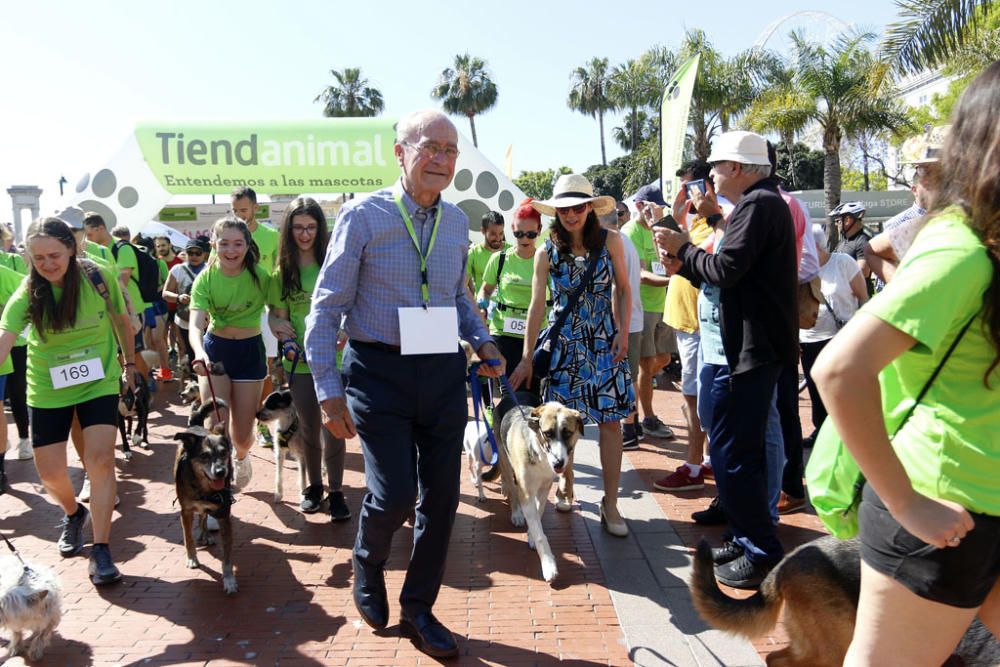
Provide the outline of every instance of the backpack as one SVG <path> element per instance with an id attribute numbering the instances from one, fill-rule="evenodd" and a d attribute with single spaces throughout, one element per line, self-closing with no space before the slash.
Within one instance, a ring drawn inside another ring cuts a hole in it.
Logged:
<path id="1" fill-rule="evenodd" d="M 138 276 L 132 275 L 131 280 L 135 281 L 138 287 L 143 301 L 147 303 L 153 303 L 162 298 L 159 286 L 159 267 L 156 260 L 143 249 L 139 248 L 125 240 L 120 240 L 113 245 L 112 252 L 117 262 L 120 248 L 124 246 L 131 247 L 136 257 L 138 266 Z"/>

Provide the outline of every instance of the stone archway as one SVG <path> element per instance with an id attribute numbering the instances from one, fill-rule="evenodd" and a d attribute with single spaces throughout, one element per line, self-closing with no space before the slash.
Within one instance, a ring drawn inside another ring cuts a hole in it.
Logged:
<path id="1" fill-rule="evenodd" d="M 30 216 L 29 223 L 40 216 L 40 197 L 43 191 L 36 186 L 16 185 L 6 189 L 13 202 L 13 232 L 16 240 L 22 240 L 21 211 L 29 210 Z"/>

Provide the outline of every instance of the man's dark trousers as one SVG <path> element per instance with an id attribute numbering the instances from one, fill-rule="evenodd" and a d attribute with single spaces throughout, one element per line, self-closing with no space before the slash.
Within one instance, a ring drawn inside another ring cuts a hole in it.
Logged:
<path id="1" fill-rule="evenodd" d="M 777 408 L 779 414 L 786 462 L 784 468 L 781 488 L 786 494 L 795 498 L 805 498 L 805 492 L 803 482 L 804 469 L 803 460 L 802 429 L 799 414 L 799 393 L 798 362 L 785 364 L 781 369 L 777 383 Z"/>
<path id="2" fill-rule="evenodd" d="M 702 375 L 702 380 L 711 382 L 713 410 L 709 433 L 711 459 L 721 505 L 730 524 L 734 541 L 744 548 L 746 557 L 755 564 L 772 565 L 783 556 L 783 549 L 775 534 L 768 503 L 765 435 L 769 410 L 779 372 L 778 364 L 769 364 L 732 376 L 727 365 L 709 366 L 712 370 Z"/>
<path id="3" fill-rule="evenodd" d="M 456 346 L 456 353 L 404 356 L 379 344 L 349 343 L 343 355 L 346 400 L 362 444 L 368 492 L 364 498 L 353 555 L 365 566 L 383 568 L 390 552 L 392 537 L 417 502 L 412 554 L 400 597 L 401 608 L 410 618 L 431 610 L 440 589 L 452 527 L 459 500 L 462 441 L 468 414 L 465 385 L 466 357 Z"/>

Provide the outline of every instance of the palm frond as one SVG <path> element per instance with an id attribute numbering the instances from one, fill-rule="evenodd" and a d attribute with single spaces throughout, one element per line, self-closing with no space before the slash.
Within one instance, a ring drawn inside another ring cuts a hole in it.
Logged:
<path id="1" fill-rule="evenodd" d="M 980 18 L 978 9 L 988 10 L 993 4 L 993 0 L 895 0 L 899 11 L 899 20 L 888 26 L 882 45 L 884 59 L 895 65 L 903 72 L 914 73 L 924 69 L 939 66 L 966 41 L 970 27 L 974 30 Z"/>

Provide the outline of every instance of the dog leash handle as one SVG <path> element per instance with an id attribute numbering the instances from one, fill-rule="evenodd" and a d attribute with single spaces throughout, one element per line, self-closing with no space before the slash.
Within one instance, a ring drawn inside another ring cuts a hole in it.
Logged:
<path id="1" fill-rule="evenodd" d="M 478 426 L 481 420 L 480 411 L 480 406 L 484 399 L 477 372 L 480 365 L 484 363 L 488 365 L 499 365 L 500 359 L 492 359 L 471 364 L 468 379 L 471 389 L 475 422 Z M 499 451 L 492 425 L 486 423 L 485 414 L 482 418 L 483 425 L 486 430 L 492 452 L 490 461 L 487 461 L 480 449 L 479 454 L 481 462 L 486 465 L 496 465 L 499 457 Z M 490 387 L 491 397 L 490 401 L 492 406 L 492 387 Z"/>
<path id="2" fill-rule="evenodd" d="M 27 573 L 30 569 L 10 540 L 4 535 L 0 534 L 0 539 L 1 537 L 8 548 L 14 555 L 22 565 Z"/>
<path id="3" fill-rule="evenodd" d="M 207 363 L 201 359 L 193 361 L 192 366 L 200 363 L 205 370 L 207 381 L 213 401 L 213 405 L 216 416 L 217 422 L 222 424 L 221 413 L 219 409 L 218 402 L 214 389 L 214 386 L 211 378 L 212 372 Z"/>

